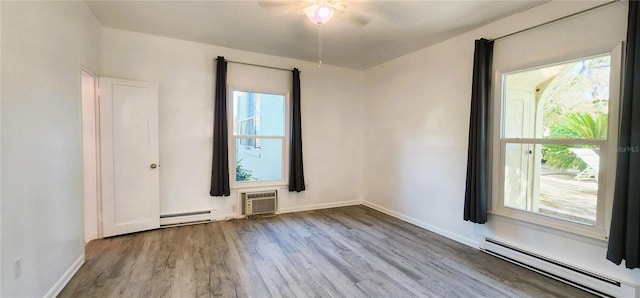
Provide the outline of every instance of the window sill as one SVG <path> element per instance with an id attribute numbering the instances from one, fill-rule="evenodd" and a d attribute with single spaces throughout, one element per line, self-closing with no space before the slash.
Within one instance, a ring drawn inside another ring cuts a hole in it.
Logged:
<path id="1" fill-rule="evenodd" d="M 277 182 L 269 183 L 264 183 L 248 185 L 234 185 L 231 187 L 231 191 L 241 191 L 252 190 L 256 191 L 265 190 L 270 190 L 277 189 L 279 190 L 284 189 L 288 189 L 288 184 L 283 184 L 282 182 L 278 181 Z"/>
<path id="2" fill-rule="evenodd" d="M 534 229 L 559 236 L 593 244 L 599 246 L 606 247 L 608 240 L 608 234 L 601 228 L 597 226 L 593 227 L 547 216 L 524 211 L 512 210 L 503 210 L 492 210 L 488 212 L 497 220 L 524 227 Z"/>

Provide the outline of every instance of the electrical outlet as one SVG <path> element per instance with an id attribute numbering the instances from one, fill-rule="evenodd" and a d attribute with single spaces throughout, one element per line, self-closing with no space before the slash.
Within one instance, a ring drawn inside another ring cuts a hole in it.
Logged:
<path id="1" fill-rule="evenodd" d="M 15 280 L 21 277 L 22 273 L 22 269 L 21 258 L 19 258 L 15 260 L 13 264 L 14 280 Z"/>
<path id="2" fill-rule="evenodd" d="M 232 212 L 236 212 L 237 208 L 237 204 L 232 204 L 231 206 L 231 210 Z"/>

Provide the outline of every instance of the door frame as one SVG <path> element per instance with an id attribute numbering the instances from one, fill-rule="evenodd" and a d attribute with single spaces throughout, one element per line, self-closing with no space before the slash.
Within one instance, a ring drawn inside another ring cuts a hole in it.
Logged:
<path id="1" fill-rule="evenodd" d="M 96 207 L 92 212 L 95 216 L 95 239 L 99 239 L 103 238 L 102 223 L 102 211 L 101 182 L 101 173 L 100 126 L 99 99 L 100 95 L 99 78 L 94 72 L 83 66 L 81 70 L 81 118 L 88 114 L 93 116 L 93 120 L 95 132 L 95 138 L 93 143 L 95 156 L 93 155 L 95 168 L 89 170 L 95 177 L 95 198 L 90 198 L 85 195 L 85 190 L 88 186 L 84 180 L 87 173 L 85 173 L 85 164 L 88 160 L 85 160 L 84 141 L 87 136 L 85 136 L 85 124 L 82 122 L 83 157 L 83 216 L 85 235 L 84 240 L 86 244 L 93 239 L 87 239 L 87 230 L 89 227 L 87 210 L 85 208 L 88 203 Z M 84 95 L 82 77 L 86 74 L 93 78 L 93 109 L 84 106 Z"/>

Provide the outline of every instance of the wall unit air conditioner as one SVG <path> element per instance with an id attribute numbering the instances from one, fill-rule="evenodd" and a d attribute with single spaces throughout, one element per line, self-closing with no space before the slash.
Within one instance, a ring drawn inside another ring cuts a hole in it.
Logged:
<path id="1" fill-rule="evenodd" d="M 273 190 L 274 191 L 270 191 L 252 192 L 242 193 L 242 207 L 243 215 L 253 215 L 271 213 L 275 213 L 277 210 L 277 191 Z"/>

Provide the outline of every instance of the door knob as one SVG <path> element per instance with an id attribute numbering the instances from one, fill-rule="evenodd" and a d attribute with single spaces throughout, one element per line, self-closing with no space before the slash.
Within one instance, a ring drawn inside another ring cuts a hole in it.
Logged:
<path id="1" fill-rule="evenodd" d="M 154 163 L 153 162 L 150 166 L 151 169 L 155 169 L 158 165 Z"/>

